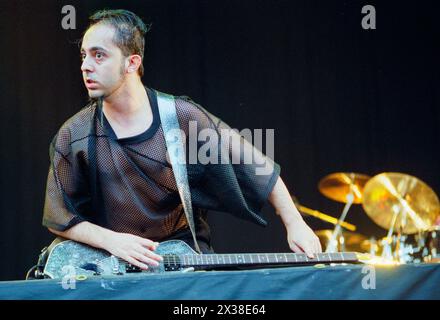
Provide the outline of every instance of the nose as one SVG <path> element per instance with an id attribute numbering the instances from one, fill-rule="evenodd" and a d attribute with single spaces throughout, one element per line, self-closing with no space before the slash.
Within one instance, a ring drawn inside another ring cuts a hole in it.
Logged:
<path id="1" fill-rule="evenodd" d="M 81 65 L 81 71 L 84 72 L 91 72 L 93 71 L 93 67 L 88 57 L 85 57 Z"/>

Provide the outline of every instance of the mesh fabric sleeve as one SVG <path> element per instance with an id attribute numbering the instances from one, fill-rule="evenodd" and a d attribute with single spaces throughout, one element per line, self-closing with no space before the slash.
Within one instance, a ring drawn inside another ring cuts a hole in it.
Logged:
<path id="1" fill-rule="evenodd" d="M 227 124 L 200 106 L 191 101 L 196 105 L 200 113 L 196 118 L 198 125 L 198 136 L 199 140 L 198 153 L 200 162 L 200 155 L 207 154 L 211 160 L 204 167 L 202 183 L 196 192 L 200 192 L 206 199 L 215 198 L 216 207 L 211 209 L 228 212 L 240 218 L 264 225 L 268 224 L 262 216 L 261 210 L 274 186 L 280 174 L 280 166 L 269 157 L 263 154 L 260 150 Z M 213 138 L 211 133 L 215 132 L 217 138 Z M 218 152 L 214 151 L 217 147 Z"/>
<path id="2" fill-rule="evenodd" d="M 89 209 L 90 198 L 88 191 L 88 186 L 86 182 L 81 164 L 72 151 L 70 132 L 68 128 L 62 127 L 52 141 L 50 145 L 49 156 L 50 154 L 50 165 L 47 179 L 44 208 L 43 221 L 43 226 L 59 231 L 64 231 L 81 222 L 87 220 L 84 215 Z"/>

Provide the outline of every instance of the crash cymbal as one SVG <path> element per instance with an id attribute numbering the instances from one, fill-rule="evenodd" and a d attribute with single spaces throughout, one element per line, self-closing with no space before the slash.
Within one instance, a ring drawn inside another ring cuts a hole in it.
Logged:
<path id="1" fill-rule="evenodd" d="M 352 193 L 353 197 L 353 203 L 358 204 L 362 202 L 362 195 L 364 187 L 370 177 L 366 175 L 357 173 L 345 173 L 341 172 L 339 173 L 335 173 L 328 175 L 322 179 L 319 183 L 318 187 L 320 192 L 327 197 L 338 202 L 347 203 L 347 196 Z"/>
<path id="2" fill-rule="evenodd" d="M 377 175 L 370 179 L 364 188 L 363 207 L 368 216 L 377 224 L 383 228 L 388 230 L 392 227 L 395 232 L 399 231 L 406 234 L 411 234 L 420 231 L 426 230 L 433 226 L 436 219 L 440 211 L 440 203 L 438 198 L 434 191 L 426 184 L 417 178 L 406 174 L 389 172 Z"/>
<path id="3" fill-rule="evenodd" d="M 352 252 L 370 252 L 370 242 L 367 237 L 362 235 L 358 233 L 347 231 L 342 232 L 343 239 L 339 235 L 338 248 L 339 252 L 343 251 Z M 320 230 L 314 231 L 320 240 L 324 251 L 332 237 L 333 230 L 327 229 L 323 229 L 325 230 Z"/>

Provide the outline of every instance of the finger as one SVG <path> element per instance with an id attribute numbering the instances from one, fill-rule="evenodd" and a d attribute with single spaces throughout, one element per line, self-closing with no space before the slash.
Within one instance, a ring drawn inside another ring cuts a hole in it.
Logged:
<path id="1" fill-rule="evenodd" d="M 148 270 L 148 266 L 145 264 L 140 262 L 133 258 L 129 256 L 122 258 L 126 261 L 132 265 L 133 265 L 143 270 Z"/>
<path id="2" fill-rule="evenodd" d="M 159 243 L 145 238 L 138 237 L 139 242 L 142 246 L 147 248 L 151 250 L 156 250 L 157 246 L 158 248 Z"/>
<path id="3" fill-rule="evenodd" d="M 317 247 L 318 251 L 316 252 L 321 253 L 322 253 L 322 246 L 318 238 L 317 241 Z"/>
<path id="4" fill-rule="evenodd" d="M 309 246 L 301 245 L 298 243 L 293 243 L 291 247 L 291 248 L 294 252 L 301 253 L 305 253 L 308 257 L 312 259 L 314 258 L 313 252 L 314 251 L 310 249 L 311 247 Z"/>
<path id="5" fill-rule="evenodd" d="M 143 255 L 148 257 L 154 260 L 159 261 L 163 261 L 163 257 L 149 250 L 144 247 L 140 246 L 137 251 Z"/>
<path id="6" fill-rule="evenodd" d="M 294 243 L 293 242 L 290 246 L 291 250 L 296 253 L 304 253 L 304 251 L 298 246 Z"/>
<path id="7" fill-rule="evenodd" d="M 148 265 L 153 266 L 159 266 L 159 262 L 156 261 L 142 254 L 137 252 L 133 252 L 131 256 L 137 260 Z"/>
<path id="8" fill-rule="evenodd" d="M 304 252 L 308 257 L 312 259 L 314 258 L 314 253 L 313 244 L 312 242 L 306 245 L 303 245 L 302 248 Z"/>
<path id="9" fill-rule="evenodd" d="M 305 254 L 309 257 L 307 258 L 314 259 L 315 257 L 315 256 L 312 249 L 311 248 L 307 248 L 306 250 L 305 248 Z"/>
<path id="10" fill-rule="evenodd" d="M 312 249 L 314 254 L 318 253 L 320 252 L 318 242 L 314 237 L 313 240 L 311 242 L 311 249 Z"/>

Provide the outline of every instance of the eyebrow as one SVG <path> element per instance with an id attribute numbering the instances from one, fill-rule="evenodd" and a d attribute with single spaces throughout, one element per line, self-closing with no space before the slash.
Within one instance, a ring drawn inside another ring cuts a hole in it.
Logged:
<path id="1" fill-rule="evenodd" d="M 110 52 L 108 50 L 102 47 L 96 46 L 91 48 L 88 50 L 93 52 L 96 51 L 105 51 L 106 53 Z M 83 52 L 87 51 L 85 49 L 81 47 L 80 51 Z"/>

